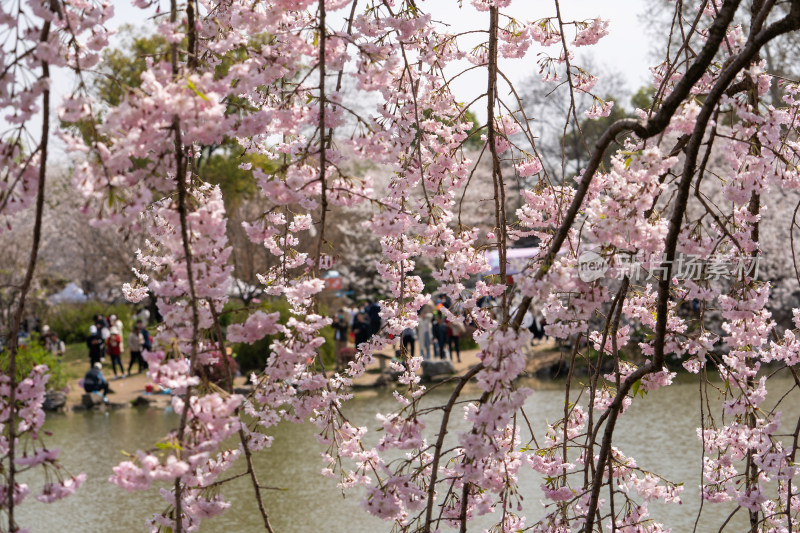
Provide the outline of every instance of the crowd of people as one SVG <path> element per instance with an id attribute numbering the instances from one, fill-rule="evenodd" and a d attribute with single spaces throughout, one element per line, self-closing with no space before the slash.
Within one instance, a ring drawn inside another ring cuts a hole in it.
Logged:
<path id="1" fill-rule="evenodd" d="M 32 317 L 21 322 L 19 331 L 17 337 L 17 346 L 22 347 L 27 346 L 30 342 L 38 336 L 39 342 L 44 348 L 53 354 L 56 358 L 60 359 L 66 353 L 66 345 L 58 336 L 56 332 L 51 330 L 47 324 L 41 325 L 38 318 Z M 5 345 L 5 339 L 0 335 L 0 353 L 3 352 Z"/>
<path id="2" fill-rule="evenodd" d="M 82 382 L 84 390 L 88 393 L 99 392 L 105 396 L 109 390 L 108 382 L 102 372 L 103 364 L 109 360 L 115 378 L 123 378 L 131 374 L 135 365 L 139 374 L 146 369 L 147 365 L 142 356 L 143 350 L 151 350 L 152 337 L 146 328 L 150 313 L 144 309 L 137 317 L 129 333 L 126 338 L 123 321 L 114 315 L 106 316 L 98 314 L 93 317 L 93 323 L 88 330 L 89 336 L 86 342 L 89 356 L 89 369 Z M 36 342 L 60 360 L 66 352 L 65 342 L 46 324 L 42 324 L 37 316 L 22 321 L 18 337 L 18 346 L 23 347 Z M 126 371 L 122 361 L 125 351 L 126 341 L 130 357 Z M 0 353 L 4 348 L 4 341 L 0 337 Z"/>
<path id="3" fill-rule="evenodd" d="M 137 372 L 140 373 L 146 369 L 147 365 L 142 356 L 143 350 L 151 350 L 152 337 L 145 327 L 149 316 L 146 311 L 138 315 L 126 340 L 124 334 L 124 324 L 117 316 L 111 315 L 107 317 L 99 314 L 94 316 L 94 324 L 90 326 L 87 342 L 89 357 L 90 368 L 83 380 L 84 389 L 87 393 L 96 392 L 102 392 L 104 396 L 109 392 L 108 383 L 102 373 L 103 363 L 109 359 L 115 378 L 123 378 L 132 373 L 133 367 L 137 365 Z M 126 373 L 122 361 L 122 357 L 125 352 L 125 341 L 127 341 L 130 356 Z"/>
<path id="4" fill-rule="evenodd" d="M 457 318 L 461 313 L 453 306 L 449 297 L 443 294 L 431 299 L 419 310 L 417 328 L 406 328 L 398 339 L 403 350 L 411 357 L 416 356 L 417 347 L 424 360 L 439 359 L 461 362 L 461 339 L 470 331 L 474 331 L 474 326 L 468 316 L 464 316 L 462 320 L 450 320 L 446 317 L 454 314 Z M 381 330 L 380 306 L 374 301 L 366 300 L 357 308 L 342 307 L 333 318 L 335 349 L 337 355 L 352 342 L 355 347 L 365 342 Z M 544 326 L 544 319 L 530 308 L 522 320 L 522 327 L 529 329 L 533 335 L 535 345 L 545 337 Z M 482 306 L 491 307 L 492 302 L 488 301 L 479 302 Z M 442 312 L 445 307 L 450 313 Z"/>
<path id="5" fill-rule="evenodd" d="M 84 390 L 88 393 L 97 392 L 106 395 L 109 391 L 109 384 L 102 371 L 104 363 L 110 362 L 115 379 L 124 378 L 132 373 L 134 365 L 141 374 L 148 366 L 142 356 L 143 351 L 151 349 L 153 340 L 146 328 L 149 318 L 148 311 L 142 311 L 136 318 L 126 338 L 124 323 L 116 316 L 94 315 L 86 343 L 88 350 L 90 367 L 83 380 Z M 425 360 L 437 359 L 461 362 L 461 342 L 463 337 L 476 328 L 467 314 L 460 317 L 460 310 L 453 306 L 449 297 L 444 294 L 431 299 L 419 310 L 417 327 L 404 329 L 397 339 L 399 343 L 395 353 L 414 357 L 418 351 Z M 341 307 L 333 318 L 334 339 L 337 363 L 341 362 L 343 350 L 355 351 L 350 345 L 357 347 L 381 331 L 383 325 L 378 302 L 366 299 L 356 308 Z M 65 344 L 46 324 L 40 327 L 36 324 L 41 344 L 55 356 L 59 358 L 65 354 Z M 544 319 L 532 310 L 528 310 L 520 325 L 532 331 L 536 344 L 544 337 Z M 129 357 L 126 371 L 122 360 L 127 342 Z M 20 344 L 25 344 L 29 338 L 28 329 L 24 327 Z M 479 301 L 479 306 L 492 308 L 492 301 Z"/>

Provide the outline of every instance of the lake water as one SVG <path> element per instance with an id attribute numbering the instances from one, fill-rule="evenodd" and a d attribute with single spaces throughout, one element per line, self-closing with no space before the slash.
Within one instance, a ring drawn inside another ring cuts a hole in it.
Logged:
<path id="1" fill-rule="evenodd" d="M 87 480 L 83 488 L 70 498 L 50 505 L 39 504 L 32 497 L 19 509 L 19 523 L 38 532 L 98 532 L 107 533 L 145 531 L 144 520 L 165 506 L 156 490 L 129 493 L 107 482 L 113 466 L 125 458 L 122 452 L 149 448 L 178 423 L 176 415 L 153 409 L 124 409 L 107 413 L 85 412 L 49 415 L 44 428 L 54 434 L 47 440 L 49 447 L 62 447 L 62 463 L 71 473 L 86 472 Z M 313 426 L 284 423 L 274 430 L 275 440 L 272 448 L 256 455 L 257 471 L 262 484 L 286 490 L 266 492 L 266 505 L 276 532 L 318 532 L 374 533 L 391 531 L 390 524 L 371 517 L 361 510 L 359 498 L 349 493 L 344 499 L 333 481 L 319 475 L 321 447 L 314 438 Z M 635 457 L 640 467 L 657 472 L 674 481 L 686 483 L 682 505 L 651 505 L 651 515 L 664 520 L 677 532 L 692 531 L 698 509 L 697 488 L 699 484 L 701 447 L 695 433 L 699 423 L 699 390 L 696 376 L 682 376 L 678 383 L 637 399 L 618 423 L 615 444 L 626 455 Z M 223 491 L 233 506 L 223 515 L 205 522 L 200 531 L 208 533 L 261 531 L 261 521 L 246 479 L 238 479 Z M 563 409 L 563 384 L 529 382 L 535 391 L 525 408 L 539 434 L 546 421 L 559 419 Z M 347 404 L 346 413 L 356 422 L 375 430 L 377 423 L 372 417 L 376 411 L 389 412 L 396 404 L 389 391 L 366 391 Z M 521 472 L 521 489 L 529 522 L 542 515 L 540 477 L 525 466 Z M 698 531 L 716 531 L 734 506 L 706 504 Z M 799 393 L 795 391 L 782 402 L 784 424 L 793 428 L 800 411 Z M 771 381 L 771 399 L 776 399 L 791 387 L 792 381 L 778 378 Z M 730 524 L 730 531 L 744 531 L 745 513 L 740 512 Z M 432 393 L 431 402 L 444 403 L 449 394 L 447 387 Z M 451 418 L 453 431 L 466 426 L 460 415 Z M 494 522 L 489 518 L 469 530 L 480 531 Z M 41 481 L 28 477 L 33 493 Z"/>

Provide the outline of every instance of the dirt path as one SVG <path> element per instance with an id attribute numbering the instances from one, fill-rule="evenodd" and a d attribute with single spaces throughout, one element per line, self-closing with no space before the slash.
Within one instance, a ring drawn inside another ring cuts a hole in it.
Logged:
<path id="1" fill-rule="evenodd" d="M 146 394 L 145 387 L 152 382 L 145 372 L 138 374 L 133 374 L 127 378 L 115 379 L 113 375 L 109 376 L 105 371 L 104 375 L 109 382 L 110 390 L 108 397 L 109 403 L 117 405 L 129 405 L 138 397 Z M 79 386 L 79 380 L 75 380 L 69 383 L 70 391 L 67 397 L 67 407 L 81 406 L 82 401 L 82 397 L 85 393 L 82 387 Z M 155 403 L 163 404 L 164 408 L 169 402 L 169 395 L 159 394 L 150 394 L 154 399 Z"/>
<path id="2" fill-rule="evenodd" d="M 146 372 L 142 372 L 117 379 L 104 373 L 109 382 L 111 392 L 108 396 L 109 403 L 116 407 L 131 406 L 138 398 L 143 397 L 154 407 L 164 408 L 170 405 L 171 398 L 170 394 L 148 393 L 146 387 L 153 384 Z M 557 350 L 553 341 L 532 346 L 526 370 L 530 375 L 542 368 L 553 365 L 559 361 L 561 355 Z M 360 388 L 369 388 L 387 384 L 387 377 L 380 373 L 380 361 L 377 357 L 374 362 L 367 367 L 367 372 L 354 381 L 354 386 Z M 451 361 L 457 375 L 462 375 L 479 362 L 477 349 L 461 351 L 461 361 Z M 79 379 L 74 379 L 69 382 L 70 391 L 67 397 L 67 409 L 82 406 L 83 388 L 79 386 Z M 234 381 L 234 387 L 243 387 L 247 385 L 247 376 L 239 376 Z M 387 358 L 394 354 L 392 349 L 388 349 L 383 352 Z M 384 368 L 389 369 L 388 362 L 384 359 Z"/>
<path id="3" fill-rule="evenodd" d="M 134 374 L 119 379 L 104 374 L 109 383 L 110 389 L 108 397 L 109 403 L 116 407 L 131 406 L 139 397 L 143 397 L 150 401 L 150 405 L 155 407 L 164 408 L 170 405 L 172 395 L 168 394 L 147 392 L 146 387 L 153 384 L 146 372 Z M 82 398 L 85 393 L 83 388 L 79 386 L 79 380 L 74 380 L 69 383 L 70 391 L 67 396 L 67 409 L 82 405 Z M 247 377 L 241 376 L 234 379 L 234 387 L 242 387 L 247 381 Z M 159 387 L 152 386 L 153 391 Z"/>
<path id="4" fill-rule="evenodd" d="M 553 339 L 531 347 L 526 370 L 529 374 L 533 374 L 540 369 L 551 365 L 559 361 L 561 356 Z M 355 387 L 373 387 L 385 384 L 385 377 L 378 373 L 381 367 L 380 362 L 377 358 L 372 364 L 367 367 L 367 372 L 353 381 Z M 472 367 L 480 362 L 478 357 L 479 349 L 461 350 L 461 361 L 456 360 L 450 361 L 455 369 L 455 375 L 463 375 Z M 393 350 L 387 349 L 382 352 L 388 357 L 391 352 L 393 355 Z M 432 361 L 442 361 L 435 357 Z M 383 365 L 388 369 L 388 361 Z"/>

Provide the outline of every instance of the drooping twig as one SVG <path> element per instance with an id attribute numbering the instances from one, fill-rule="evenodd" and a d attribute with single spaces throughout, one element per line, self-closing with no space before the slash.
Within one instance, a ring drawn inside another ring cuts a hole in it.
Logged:
<path id="1" fill-rule="evenodd" d="M 180 119 L 178 115 L 174 115 L 172 125 L 174 137 L 174 149 L 176 161 L 176 182 L 178 190 L 178 209 L 186 272 L 192 316 L 192 332 L 189 371 L 190 376 L 194 374 L 198 356 L 199 312 L 193 273 L 193 260 L 187 215 L 187 174 L 185 150 L 182 139 Z M 185 433 L 192 391 L 191 385 L 187 385 L 183 399 L 184 403 L 177 432 L 177 444 L 182 446 Z M 182 516 L 182 494 L 183 488 L 180 476 L 174 482 L 175 500 L 175 533 L 182 533 L 183 529 Z M 178 75 L 177 58 L 177 45 L 172 46 L 172 72 L 174 77 Z M 171 0 L 171 10 L 170 17 L 172 23 L 177 19 L 177 9 L 176 0 Z M 197 30 L 192 26 L 187 29 L 190 34 Z M 190 3 L 188 9 L 192 9 Z"/>
<path id="2" fill-rule="evenodd" d="M 535 276 L 536 281 L 542 279 L 554 262 L 579 212 L 583 206 L 583 201 L 593 178 L 602 160 L 604 152 L 617 135 L 626 131 L 632 131 L 641 139 L 646 139 L 657 135 L 664 130 L 679 106 L 689 94 L 693 86 L 703 75 L 718 51 L 726 30 L 741 0 L 727 1 L 709 30 L 707 41 L 695 60 L 667 98 L 663 102 L 657 113 L 644 123 L 633 119 L 623 119 L 613 122 L 596 143 L 594 151 L 582 175 L 571 203 L 561 223 Z M 517 330 L 533 299 L 526 296 L 522 301 L 513 325 Z"/>
<path id="3" fill-rule="evenodd" d="M 666 353 L 664 348 L 668 313 L 669 289 L 671 282 L 672 263 L 675 257 L 682 217 L 686 210 L 691 184 L 695 173 L 698 153 L 709 121 L 718 102 L 737 74 L 750 63 L 763 45 L 781 34 L 800 28 L 800 1 L 793 1 L 790 14 L 749 38 L 741 52 L 726 65 L 707 97 L 697 117 L 695 126 L 687 147 L 683 170 L 665 244 L 664 262 L 662 268 L 664 273 L 658 284 L 658 296 L 656 306 L 656 321 L 653 358 L 628 376 L 622 383 L 613 401 L 606 411 L 607 421 L 597 463 L 596 477 L 593 481 L 591 498 L 587 510 L 584 533 L 591 533 L 594 525 L 594 514 L 597 508 L 604 469 L 609 456 L 614 428 L 623 400 L 635 382 L 647 375 L 662 369 Z M 713 38 L 722 39 L 726 30 L 715 25 L 722 19 L 731 20 L 739 1 L 733 0 L 724 4 L 709 34 L 709 42 Z M 721 34 L 714 35 L 715 30 Z"/>
<path id="4" fill-rule="evenodd" d="M 247 473 L 249 474 L 260 513 L 266 530 L 270 533 L 274 533 L 266 508 L 263 501 L 263 497 L 261 493 L 261 487 L 253 464 L 251 451 L 247 442 L 246 436 L 243 429 L 239 429 L 239 433 L 240 439 L 244 452 L 247 468 Z"/>
<path id="5" fill-rule="evenodd" d="M 504 187 L 499 157 L 496 145 L 497 134 L 494 117 L 494 108 L 497 95 L 498 28 L 499 11 L 497 7 L 492 6 L 489 11 L 490 17 L 488 61 L 487 116 L 487 143 L 491 154 L 492 176 L 494 190 L 495 220 L 497 235 L 500 279 L 503 284 L 507 283 L 507 260 L 506 256 L 507 240 L 507 232 L 505 196 Z M 510 310 L 508 308 L 508 292 L 504 290 L 502 304 L 502 324 L 507 325 Z"/>
<path id="6" fill-rule="evenodd" d="M 16 459 L 17 426 L 16 421 L 16 390 L 17 386 L 16 367 L 16 358 L 18 350 L 18 336 L 28 294 L 30 290 L 37 263 L 40 244 L 46 185 L 49 132 L 49 123 L 50 93 L 49 84 L 45 84 L 42 94 L 42 123 L 40 144 L 38 148 L 39 156 L 39 163 L 33 233 L 30 253 L 24 279 L 20 288 L 18 303 L 12 319 L 8 342 L 9 371 L 8 454 L 8 493 L 6 497 L 8 509 L 8 530 L 13 533 L 18 530 L 14 517 L 15 513 Z M 52 22 L 48 20 L 43 23 L 39 42 L 48 42 Z M 41 79 L 50 79 L 49 62 L 42 60 L 40 64 L 42 71 Z M 50 10 L 55 13 L 60 9 L 56 0 L 50 0 Z"/>
<path id="7" fill-rule="evenodd" d="M 441 456 L 444 439 L 447 433 L 447 429 L 451 412 L 463 388 L 470 379 L 483 369 L 483 365 L 477 365 L 461 377 L 443 410 L 442 418 L 436 442 L 434 446 L 434 452 L 431 464 L 431 477 L 428 485 L 427 496 L 427 502 L 425 522 L 423 529 L 423 533 L 430 533 L 431 529 L 432 515 L 435 498 L 435 489 L 438 473 L 438 467 Z"/>

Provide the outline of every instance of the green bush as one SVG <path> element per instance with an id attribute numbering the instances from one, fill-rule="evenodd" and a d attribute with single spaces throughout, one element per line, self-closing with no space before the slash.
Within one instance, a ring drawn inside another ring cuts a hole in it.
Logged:
<path id="1" fill-rule="evenodd" d="M 326 326 L 321 330 L 321 334 L 325 339 L 325 343 L 320 348 L 320 352 L 326 371 L 330 371 L 336 367 L 335 344 L 335 333 L 334 328 L 330 326 Z"/>
<path id="2" fill-rule="evenodd" d="M 238 362 L 241 373 L 245 375 L 253 371 L 257 372 L 263 369 L 270 352 L 269 346 L 273 340 L 272 336 L 268 336 L 252 344 L 239 343 L 233 346 L 233 357 Z"/>
<path id="3" fill-rule="evenodd" d="M 67 377 L 58 358 L 45 348 L 39 343 L 38 336 L 35 335 L 30 338 L 26 344 L 20 346 L 16 358 L 16 377 L 18 382 L 26 378 L 34 367 L 41 364 L 47 365 L 49 369 L 49 373 L 50 377 L 47 384 L 47 390 L 59 390 L 64 388 L 67 384 Z M 0 369 L 2 369 L 3 373 L 8 374 L 9 366 L 9 352 L 5 349 L 0 355 Z"/>
<path id="4" fill-rule="evenodd" d="M 472 336 L 464 334 L 459 339 L 459 346 L 460 350 L 464 351 L 469 350 L 473 350 L 479 348 L 477 343 Z"/>
<path id="5" fill-rule="evenodd" d="M 243 375 L 253 371 L 259 372 L 264 369 L 267 360 L 271 352 L 270 345 L 279 336 L 270 335 L 252 344 L 240 343 L 232 345 L 233 355 L 239 366 Z M 327 341 L 321 346 L 320 351 L 326 370 L 330 370 L 335 367 L 334 329 L 329 326 L 322 329 L 321 334 Z M 252 307 L 246 311 L 238 304 L 228 304 L 220 317 L 220 323 L 224 328 L 231 324 L 243 322 L 253 309 Z M 258 308 L 266 313 L 280 312 L 280 323 L 285 324 L 291 315 L 289 305 L 285 300 L 271 300 L 260 303 Z"/>
<path id="6" fill-rule="evenodd" d="M 106 316 L 115 315 L 122 321 L 126 330 L 125 333 L 129 332 L 132 325 L 133 307 L 126 304 L 116 304 L 110 305 L 95 301 L 88 301 L 84 303 L 65 303 L 50 307 L 47 311 L 45 323 L 67 344 L 85 342 L 89 335 L 89 327 L 94 324 L 93 317 L 98 314 Z"/>
<path id="7" fill-rule="evenodd" d="M 269 346 L 275 339 L 277 335 L 270 335 L 252 344 L 240 343 L 232 344 L 233 356 L 238 364 L 243 375 L 250 372 L 263 370 L 270 352 Z M 232 324 L 244 322 L 254 308 L 244 309 L 239 302 L 227 304 L 219 321 L 224 328 Z M 280 323 L 285 324 L 290 315 L 289 306 L 285 300 L 273 300 L 260 303 L 257 308 L 267 313 L 280 312 Z"/>

